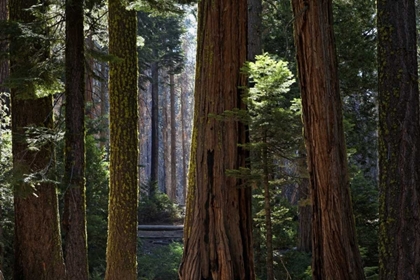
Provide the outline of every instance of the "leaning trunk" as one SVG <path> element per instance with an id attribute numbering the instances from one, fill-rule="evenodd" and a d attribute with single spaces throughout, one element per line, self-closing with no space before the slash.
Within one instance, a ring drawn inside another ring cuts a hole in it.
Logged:
<path id="1" fill-rule="evenodd" d="M 292 6 L 294 14 L 295 40 L 301 93 L 306 145 L 308 157 L 308 168 L 310 180 L 310 192 L 312 200 L 313 256 L 312 266 L 313 274 L 313 279 L 330 279 L 339 280 L 348 279 L 359 280 L 365 278 L 356 239 L 355 227 L 350 194 L 347 159 L 342 120 L 342 112 L 337 73 L 337 67 L 332 24 L 332 0 L 309 1 L 301 0 L 292 0 Z"/>
<path id="2" fill-rule="evenodd" d="M 184 226 L 184 253 L 180 269 L 180 279 L 254 279 L 251 215 L 251 188 L 243 186 L 244 182 L 238 178 L 227 176 L 227 171 L 245 166 L 247 152 L 238 145 L 246 143 L 246 131 L 244 125 L 237 121 L 220 121 L 210 115 L 219 115 L 225 111 L 243 107 L 240 88 L 246 86 L 246 78 L 239 72 L 246 59 L 247 9 L 247 1 L 243 0 L 203 0 L 199 2 L 198 45 L 195 99 L 194 129 L 192 143 L 186 218 Z"/>

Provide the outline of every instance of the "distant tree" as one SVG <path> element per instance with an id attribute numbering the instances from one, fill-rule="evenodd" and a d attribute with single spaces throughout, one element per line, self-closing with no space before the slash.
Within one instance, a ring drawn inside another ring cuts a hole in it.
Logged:
<path id="1" fill-rule="evenodd" d="M 12 112 L 13 154 L 13 166 L 15 178 L 14 195 L 15 223 L 15 254 L 14 279 L 66 279 L 58 216 L 58 208 L 56 186 L 48 174 L 54 163 L 54 147 L 50 140 L 55 133 L 51 131 L 53 126 L 52 97 L 46 90 L 52 81 L 48 67 L 52 66 L 48 53 L 48 40 L 45 40 L 45 22 L 41 19 L 34 16 L 33 12 L 44 15 L 47 10 L 46 3 L 37 1 L 9 0 L 10 21 L 17 23 L 16 33 L 12 36 L 10 50 L 11 62 L 11 75 L 10 79 Z"/>
<path id="2" fill-rule="evenodd" d="M 65 141 L 65 149 L 64 206 L 62 226 L 64 238 L 64 256 L 66 265 L 67 275 L 69 279 L 88 279 L 87 239 L 86 234 L 86 209 L 85 186 L 85 129 L 84 124 L 85 108 L 84 104 L 85 84 L 84 30 L 83 21 L 84 16 L 83 5 L 83 0 L 68 0 L 65 5 L 66 23 L 65 56 L 65 91 L 66 95 L 65 110 L 65 122 L 66 126 Z"/>
<path id="3" fill-rule="evenodd" d="M 109 10 L 108 18 L 109 26 L 109 54 L 115 57 L 110 63 L 109 89 L 110 109 L 110 180 L 108 218 L 107 265 L 105 279 L 110 280 L 124 279 L 129 280 L 137 280 L 137 262 L 136 258 L 137 246 L 137 220 L 138 198 L 138 100 L 138 89 L 137 85 L 138 81 L 137 38 L 137 19 L 135 11 L 127 10 L 120 0 L 110 0 L 108 4 Z"/>
<path id="4" fill-rule="evenodd" d="M 419 113 L 418 58 L 415 4 L 415 0 L 395 1 L 377 1 L 378 47 L 378 73 L 379 79 L 378 90 L 379 112 L 379 179 L 380 197 L 379 216 L 380 220 L 379 235 L 379 265 L 380 279 L 420 279 L 420 175 L 419 160 L 420 134 Z"/>
<path id="5" fill-rule="evenodd" d="M 180 279 L 255 279 L 253 262 L 251 213 L 251 189 L 243 186 L 244 182 L 238 178 L 227 176 L 226 171 L 230 169 L 238 169 L 245 166 L 247 151 L 237 145 L 247 142 L 245 126 L 237 121 L 219 121 L 208 114 L 218 115 L 234 108 L 244 108 L 240 87 L 246 86 L 246 77 L 240 74 L 240 70 L 247 57 L 247 1 L 201 0 L 198 5 L 198 35 L 194 125 L 189 176 L 186 218 L 184 224 L 184 254 L 180 269 Z"/>
<path id="6" fill-rule="evenodd" d="M 311 196 L 313 213 L 312 227 L 313 231 L 312 244 L 313 260 L 312 265 L 313 279 L 365 279 L 359 251 L 357 246 L 353 213 L 350 195 L 350 185 L 347 164 L 347 158 L 342 120 L 342 111 L 337 72 L 337 67 L 332 20 L 332 0 L 322 0 L 315 3 L 302 0 L 293 0 L 292 5 L 294 16 L 295 41 L 299 74 L 299 78 L 302 100 L 302 106 L 307 154 Z"/>

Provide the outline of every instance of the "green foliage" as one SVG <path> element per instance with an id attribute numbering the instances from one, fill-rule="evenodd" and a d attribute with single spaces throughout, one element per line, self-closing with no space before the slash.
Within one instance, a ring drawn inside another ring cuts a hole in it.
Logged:
<path id="1" fill-rule="evenodd" d="M 153 182 L 149 182 L 142 185 L 142 190 L 144 190 L 151 195 L 142 196 L 140 201 L 139 206 L 138 218 L 139 224 L 170 224 L 180 222 L 182 218 L 176 204 L 173 203 L 165 193 L 158 191 L 157 183 Z"/>
<path id="2" fill-rule="evenodd" d="M 12 143 L 10 125 L 10 118 L 8 114 L 9 110 L 6 105 L 6 99 L 9 95 L 6 93 L 0 93 L 0 171 L 0 225 L 3 234 L 0 238 L 0 246 L 4 255 L 0 257 L 0 263 L 2 263 L 3 269 L 3 273 L 7 279 L 12 277 L 7 277 L 8 275 L 12 275 L 13 263 L 13 241 L 14 227 L 13 198 L 12 187 L 10 183 L 10 175 L 12 168 Z"/>
<path id="3" fill-rule="evenodd" d="M 276 279 L 282 279 L 305 280 L 312 280 L 312 272 L 310 268 L 311 262 L 311 254 L 294 250 L 289 250 L 283 253 L 276 254 L 275 258 L 278 268 L 275 272 Z"/>
<path id="4" fill-rule="evenodd" d="M 183 252 L 183 246 L 178 243 L 172 243 L 166 247 L 157 248 L 149 252 L 142 252 L 142 250 L 139 250 L 138 263 L 139 263 L 138 270 L 139 280 L 174 280 L 178 279 L 178 270 L 181 260 Z"/>
<path id="5" fill-rule="evenodd" d="M 88 252 L 89 268 L 91 277 L 96 276 L 102 280 L 105 272 L 106 262 L 107 225 L 108 209 L 108 177 L 109 179 L 108 163 L 105 159 L 105 153 L 97 145 L 97 140 L 91 135 L 86 135 L 86 169 L 85 173 L 86 177 L 86 210 L 88 245 Z"/>

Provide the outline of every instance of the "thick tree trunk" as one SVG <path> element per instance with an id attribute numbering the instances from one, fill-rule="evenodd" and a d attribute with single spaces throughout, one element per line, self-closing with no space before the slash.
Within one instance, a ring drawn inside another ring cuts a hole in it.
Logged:
<path id="1" fill-rule="evenodd" d="M 378 30 L 379 122 L 379 154 L 380 218 L 379 241 L 380 265 L 380 279 L 420 279 L 420 272 L 420 185 L 419 149 L 420 143 L 418 69 L 417 60 L 415 5 L 415 0 L 394 1 L 386 0 L 379 0 L 377 4 L 378 14 Z"/>
<path id="2" fill-rule="evenodd" d="M 136 258 L 137 238 L 138 181 L 138 170 L 137 166 L 138 154 L 138 90 L 137 86 L 138 80 L 138 63 L 136 46 L 137 26 L 136 12 L 127 10 L 120 0 L 109 0 L 109 53 L 119 58 L 119 62 L 110 62 L 109 92 L 110 102 L 110 187 L 108 213 L 108 227 L 106 280 L 137 280 L 137 262 Z"/>
<path id="3" fill-rule="evenodd" d="M 312 226 L 311 222 L 312 218 L 312 208 L 310 190 L 307 168 L 306 154 L 307 153 L 303 151 L 304 147 L 299 151 L 299 156 L 297 169 L 298 169 L 297 175 L 301 178 L 298 184 L 299 208 L 299 219 L 298 242 L 298 250 L 305 252 L 311 252 L 312 248 Z"/>
<path id="4" fill-rule="evenodd" d="M 331 0 L 308 1 L 304 0 L 292 0 L 292 6 L 294 14 L 295 40 L 301 93 L 306 145 L 308 156 L 308 168 L 309 172 L 313 214 L 312 224 L 313 232 L 313 260 L 312 265 L 313 279 L 324 279 L 339 280 L 348 279 L 359 280 L 365 278 L 356 239 L 355 228 L 350 195 L 347 159 L 342 120 L 342 112 L 337 73 L 337 67 L 332 24 L 332 5 Z"/>
<path id="5" fill-rule="evenodd" d="M 151 151 L 151 170 L 150 181 L 156 183 L 158 182 L 159 168 L 159 80 L 158 82 L 159 77 L 158 64 L 156 61 L 151 64 L 152 84 L 151 88 L 152 102 L 152 109 L 151 132 L 151 140 L 152 144 Z M 149 193 L 150 196 L 154 193 Z"/>
<path id="6" fill-rule="evenodd" d="M 240 87 L 246 85 L 246 78 L 239 72 L 246 59 L 247 15 L 247 0 L 218 0 L 214 1 L 204 0 L 199 2 L 198 47 L 196 80 L 194 125 L 186 218 L 184 224 L 184 253 L 180 269 L 180 279 L 202 279 L 254 279 L 251 215 L 251 189 L 242 186 L 243 180 L 225 175 L 228 170 L 244 167 L 247 154 L 238 144 L 246 142 L 245 126 L 237 121 L 219 121 L 208 115 L 213 114 L 217 115 L 234 108 L 244 108 L 241 97 Z"/>
<path id="7" fill-rule="evenodd" d="M 170 73 L 170 105 L 171 127 L 171 171 L 170 198 L 175 204 L 177 201 L 177 183 L 176 170 L 177 172 L 176 163 L 176 129 L 175 100 L 175 85 L 174 74 Z"/>
<path id="8" fill-rule="evenodd" d="M 57 193 L 55 184 L 47 182 L 40 182 L 34 185 L 18 180 L 14 187 L 15 231 L 15 249 L 14 280 L 26 279 L 57 280 L 66 279 L 65 270 L 61 246 L 61 238 L 59 226 Z M 46 128 L 53 128 L 52 96 L 37 98 L 35 92 L 33 84 L 27 83 L 23 86 L 11 88 L 12 116 L 12 145 L 14 174 L 18 177 L 37 172 L 46 176 L 54 161 L 54 147 L 51 143 L 43 145 L 39 151 L 29 151 L 25 137 L 25 127 Z M 14 36 L 11 41 L 11 75 L 18 75 L 25 72 L 43 59 L 44 50 L 40 50 L 42 42 L 31 41 L 29 45 L 25 38 Z M 11 0 L 9 4 L 10 20 L 26 23 L 33 23 L 35 18 L 28 9 L 34 5 L 38 5 L 38 1 Z"/>
<path id="9" fill-rule="evenodd" d="M 62 224 L 64 239 L 64 255 L 68 279 L 88 279 L 88 270 L 86 224 L 85 170 L 84 119 L 85 112 L 84 103 L 85 86 L 84 81 L 84 59 L 83 0 L 67 0 L 65 9 L 66 17 L 66 47 L 65 52 L 66 74 L 66 79 L 65 88 L 66 92 L 65 121 L 66 125 L 65 144 L 65 181 L 64 211 Z"/>

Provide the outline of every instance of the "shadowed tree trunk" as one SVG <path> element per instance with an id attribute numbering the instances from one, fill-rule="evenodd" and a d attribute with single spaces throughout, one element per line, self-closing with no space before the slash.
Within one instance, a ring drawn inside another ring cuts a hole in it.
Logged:
<path id="1" fill-rule="evenodd" d="M 195 100 L 194 129 L 192 140 L 191 161 L 190 167 L 186 217 L 184 227 L 184 253 L 180 269 L 180 278 L 184 280 L 209 279 L 217 280 L 232 279 L 255 279 L 253 263 L 251 217 L 251 188 L 241 186 L 244 182 L 240 179 L 226 175 L 227 170 L 245 167 L 246 152 L 237 144 L 246 142 L 245 126 L 237 121 L 219 121 L 208 115 L 213 114 L 217 115 L 234 108 L 244 108 L 241 97 L 240 87 L 246 85 L 246 77 L 239 74 L 247 55 L 247 1 L 243 0 L 203 0 L 199 2 L 197 62 Z"/>
<path id="2" fill-rule="evenodd" d="M 151 87 L 152 93 L 152 104 L 151 137 L 151 173 L 150 178 L 151 182 L 157 183 L 159 174 L 159 80 L 158 82 L 159 76 L 158 62 L 152 62 L 151 67 L 152 83 Z M 152 192 L 148 194 L 151 196 L 154 194 Z M 155 57 L 157 57 L 157 53 L 155 53 Z"/>
<path id="3" fill-rule="evenodd" d="M 308 166 L 313 214 L 312 219 L 313 236 L 312 263 L 313 279 L 322 279 L 341 280 L 345 279 L 360 280 L 365 278 L 356 239 L 355 228 L 350 193 L 346 151 L 342 121 L 342 111 L 337 73 L 337 66 L 332 23 L 332 0 L 309 1 L 303 0 L 292 0 L 292 5 L 294 16 L 295 42 L 297 50 L 297 59 L 299 74 L 306 145 L 308 160 Z"/>
<path id="4" fill-rule="evenodd" d="M 378 16 L 378 47 L 379 83 L 378 87 L 379 113 L 379 152 L 380 222 L 379 235 L 380 279 L 420 279 L 420 216 L 419 200 L 420 184 L 419 149 L 420 145 L 418 73 L 415 4 L 414 0 L 391 1 L 387 0 L 378 0 L 377 4 Z"/>
<path id="5" fill-rule="evenodd" d="M 83 0 L 67 0 L 65 8 L 66 18 L 66 39 L 65 54 L 66 80 L 65 85 L 66 99 L 65 112 L 66 116 L 65 121 L 66 125 L 65 144 L 65 177 L 64 182 L 65 186 L 64 209 L 62 225 L 64 238 L 64 255 L 68 279 L 76 279 L 81 280 L 88 279 L 87 241 L 86 226 L 85 170 L 84 119 L 85 112 L 84 103 L 85 86 L 84 81 L 84 59 Z"/>
<path id="6" fill-rule="evenodd" d="M 8 59 L 0 59 L 0 93 L 8 91 L 9 90 L 1 85 L 9 75 L 9 63 Z M 3 271 L 4 252 L 3 229 L 2 225 L 0 225 L 0 271 Z M 8 20 L 8 15 L 7 0 L 0 0 L 0 21 Z M 7 49 L 8 43 L 5 39 L 1 33 L 0 36 L 0 52 L 5 52 Z M 2 103 L 4 100 L 0 98 L 0 111 L 7 110 L 9 113 L 9 104 Z M 2 206 L 0 203 L 0 220 L 2 220 Z M 0 138 L 2 137 L 0 128 Z"/>
<path id="7" fill-rule="evenodd" d="M 12 136 L 13 168 L 17 181 L 14 187 L 15 233 L 14 280 L 37 279 L 57 280 L 66 279 L 65 270 L 61 246 L 62 246 L 59 225 L 56 185 L 45 180 L 48 175 L 48 171 L 54 163 L 54 147 L 52 143 L 43 144 L 38 151 L 29 150 L 26 142 L 25 127 L 32 127 L 47 130 L 53 128 L 52 96 L 37 98 L 32 80 L 11 89 L 12 117 Z M 26 37 L 16 32 L 11 40 L 11 78 L 27 78 L 30 74 L 35 75 L 31 71 L 38 63 L 46 61 L 46 51 L 40 48 L 44 43 L 41 38 L 35 39 L 29 44 Z M 40 22 L 35 22 L 35 18 L 28 9 L 39 2 L 35 0 L 11 0 L 9 4 L 10 20 L 22 23 L 32 23 L 35 32 L 43 29 Z M 44 179 L 33 185 L 23 182 L 22 175 L 36 173 Z M 45 10 L 44 6 L 37 7 Z"/>
<path id="8" fill-rule="evenodd" d="M 108 17 L 109 27 L 109 53 L 119 58 L 117 62 L 110 62 L 109 87 L 110 109 L 110 187 L 108 213 L 108 225 L 106 280 L 137 280 L 137 261 L 136 257 L 137 247 L 138 175 L 138 89 L 138 65 L 136 41 L 137 37 L 137 19 L 135 11 L 128 11 L 120 0 L 109 0 L 109 13 Z"/>

